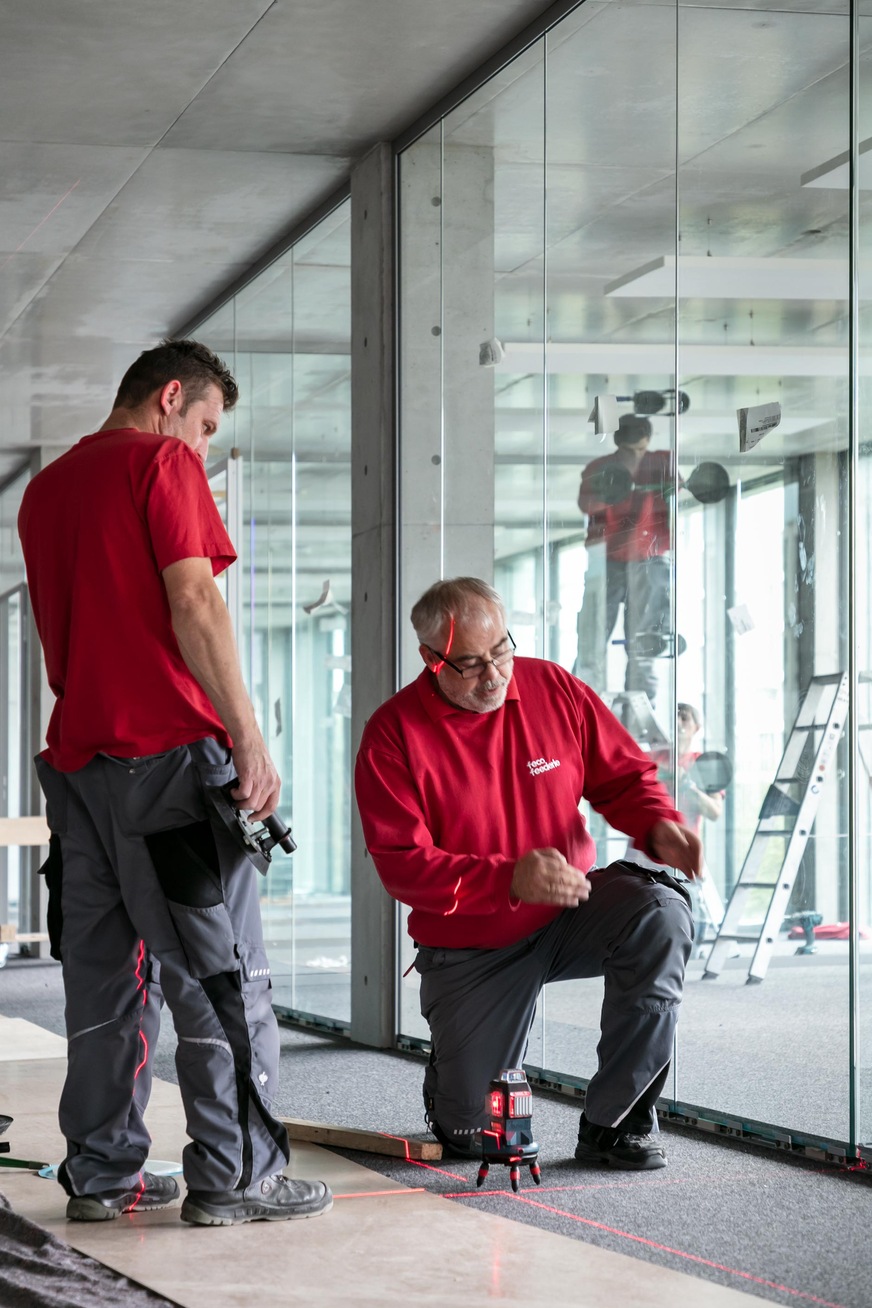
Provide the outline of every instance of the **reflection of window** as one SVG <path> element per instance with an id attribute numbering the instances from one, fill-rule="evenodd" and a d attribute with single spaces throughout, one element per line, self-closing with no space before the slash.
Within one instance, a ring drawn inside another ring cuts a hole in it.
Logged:
<path id="1" fill-rule="evenodd" d="M 3 697 L 3 711 L 0 715 L 0 817 L 21 817 L 29 811 L 30 743 L 26 729 L 27 693 L 25 654 L 25 625 L 27 621 L 26 588 L 22 585 L 0 596 L 0 693 Z M 23 850 L 16 846 L 0 847 L 0 921 L 18 921 L 20 879 L 24 866 Z"/>
<path id="2" fill-rule="evenodd" d="M 350 794 L 351 760 L 349 680 L 351 584 L 350 207 L 346 201 L 236 295 L 234 301 L 197 329 L 197 335 L 227 354 L 241 387 L 232 427 L 216 457 L 236 446 L 242 455 L 214 467 L 217 498 L 240 556 L 227 578 L 230 610 L 236 585 L 243 668 L 261 727 L 283 780 L 281 811 L 292 824 L 298 849 L 290 860 L 278 855 L 261 887 L 276 1005 L 347 1022 L 350 1015 Z M 308 610 L 328 576 L 337 607 Z M 233 480 L 245 466 L 245 478 L 233 526 Z"/>

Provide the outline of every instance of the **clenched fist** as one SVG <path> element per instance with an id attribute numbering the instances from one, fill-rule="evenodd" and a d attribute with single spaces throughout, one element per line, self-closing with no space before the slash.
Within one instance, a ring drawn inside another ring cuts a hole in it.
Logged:
<path id="1" fill-rule="evenodd" d="M 590 883 L 583 872 L 568 863 L 564 856 L 554 848 L 533 849 L 516 862 L 510 892 L 512 897 L 528 904 L 544 904 L 562 907 L 575 907 L 587 900 L 590 892 Z"/>

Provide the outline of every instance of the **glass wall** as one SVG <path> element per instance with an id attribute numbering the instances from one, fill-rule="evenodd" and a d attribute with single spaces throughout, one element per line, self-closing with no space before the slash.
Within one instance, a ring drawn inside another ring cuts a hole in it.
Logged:
<path id="1" fill-rule="evenodd" d="M 863 965 L 872 928 L 872 888 L 869 871 L 872 866 L 872 530 L 872 423 L 872 279 L 872 205 L 866 161 L 872 131 L 872 19 L 864 5 L 857 20 L 859 30 L 858 127 L 858 187 L 854 195 L 857 252 L 855 324 L 857 370 L 855 380 L 859 417 L 852 444 L 848 475 L 851 488 L 849 545 L 852 564 L 848 581 L 850 601 L 849 642 L 856 654 L 850 688 L 855 697 L 856 760 L 851 797 L 853 867 L 848 909 L 860 929 L 853 942 L 860 958 L 854 1001 L 855 1074 L 851 1085 L 856 1098 L 857 1139 L 865 1148 L 867 1161 L 872 1159 L 872 969 Z M 845 184 L 844 166 L 841 162 L 840 183 Z"/>
<path id="2" fill-rule="evenodd" d="M 238 613 L 238 636 L 245 675 L 262 729 L 283 780 L 282 815 L 291 823 L 299 849 L 290 859 L 277 851 L 261 892 L 276 1007 L 346 1024 L 350 1017 L 350 623 L 351 594 L 350 213 L 345 202 L 196 329 L 196 334 L 225 358 L 240 384 L 240 401 L 212 443 L 212 486 L 239 552 L 237 588 L 226 591 L 231 611 Z"/>
<path id="3" fill-rule="evenodd" d="M 20 474 L 9 479 L 0 491 L 0 705 L 4 706 L 0 719 L 0 817 L 15 817 L 29 814 L 32 788 L 28 664 L 28 605 L 23 561 L 18 545 L 17 518 L 22 496 L 29 478 L 29 470 L 24 469 Z M 0 922 L 21 925 L 22 896 L 28 892 L 23 874 L 29 869 L 28 852 L 16 846 L 0 847 Z M 0 966 L 9 948 L 0 944 Z"/>
<path id="4" fill-rule="evenodd" d="M 872 129 L 867 63 L 842 0 L 829 0 L 787 13 L 760 3 L 713 5 L 584 4 L 400 154 L 402 681 L 421 668 L 406 616 L 417 595 L 435 578 L 471 572 L 493 580 L 505 598 L 519 652 L 552 658 L 593 686 L 655 761 L 683 811 L 704 836 L 708 873 L 695 895 L 696 938 L 667 1103 L 687 1118 L 703 1115 L 739 1132 L 754 1123 L 776 1140 L 864 1143 L 872 1139 L 870 785 L 872 762 L 870 479 L 864 416 L 869 406 L 866 152 Z M 554 985 L 541 1003 L 528 1062 L 567 1081 L 594 1074 L 601 983 Z M 414 972 L 401 984 L 400 1033 L 422 1036 Z M 624 855 L 627 839 L 590 813 L 600 863 Z M 860 129 L 852 142 L 851 60 L 860 71 Z M 860 190 L 849 188 L 850 149 L 858 150 Z M 856 254 L 860 301 L 851 303 L 851 272 Z"/>

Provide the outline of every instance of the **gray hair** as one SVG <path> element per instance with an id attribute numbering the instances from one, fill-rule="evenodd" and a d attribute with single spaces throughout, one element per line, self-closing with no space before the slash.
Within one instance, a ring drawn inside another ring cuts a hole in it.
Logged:
<path id="1" fill-rule="evenodd" d="M 452 619 L 466 619 L 476 612 L 482 612 L 485 605 L 495 605 L 505 618 L 505 607 L 499 593 L 487 583 L 475 577 L 458 577 L 436 582 L 421 596 L 412 609 L 410 617 L 420 644 L 429 645 L 438 639 L 446 624 Z"/>

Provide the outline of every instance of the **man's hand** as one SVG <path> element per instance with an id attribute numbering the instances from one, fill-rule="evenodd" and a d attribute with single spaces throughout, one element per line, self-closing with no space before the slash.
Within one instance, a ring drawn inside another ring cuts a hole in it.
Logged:
<path id="1" fill-rule="evenodd" d="M 657 860 L 682 872 L 690 879 L 696 879 L 702 877 L 703 853 L 701 840 L 690 828 L 670 820 L 661 820 L 652 828 L 648 838 L 649 845 Z"/>
<path id="2" fill-rule="evenodd" d="M 252 810 L 251 817 L 256 822 L 270 815 L 277 809 L 281 785 L 281 780 L 259 732 L 252 739 L 233 743 L 232 756 L 238 778 L 238 785 L 230 793 L 240 809 Z"/>
<path id="3" fill-rule="evenodd" d="M 582 902 L 587 900 L 590 892 L 590 883 L 583 872 L 569 864 L 563 855 L 554 848 L 532 849 L 516 862 L 510 892 L 512 897 L 526 903 L 552 905 L 560 907 L 576 907 Z"/>

